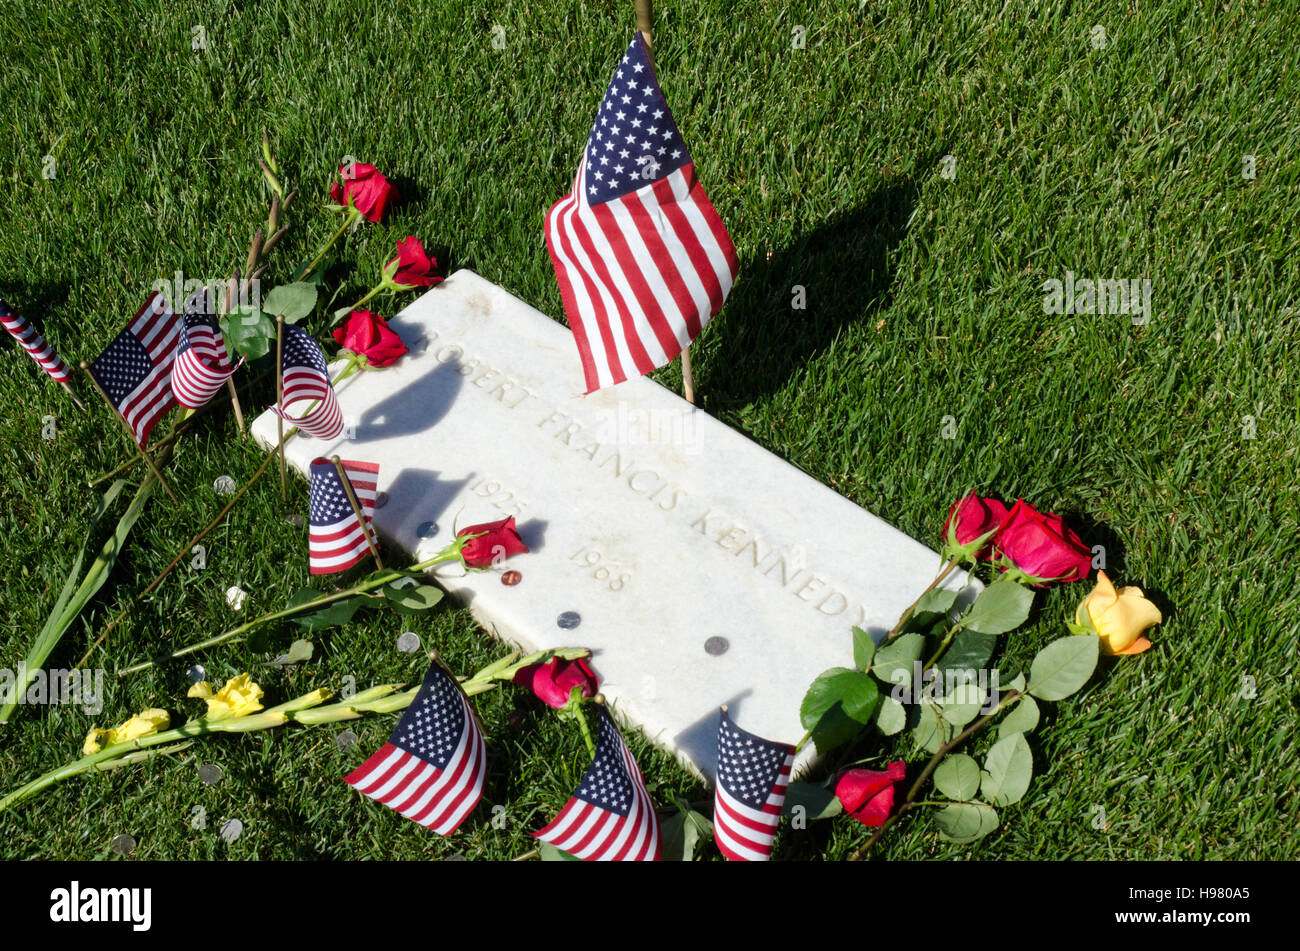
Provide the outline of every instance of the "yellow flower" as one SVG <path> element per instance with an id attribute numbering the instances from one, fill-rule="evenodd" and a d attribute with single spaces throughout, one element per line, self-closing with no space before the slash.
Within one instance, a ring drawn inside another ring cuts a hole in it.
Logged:
<path id="1" fill-rule="evenodd" d="M 209 685 L 205 680 L 191 687 L 188 696 L 204 698 L 208 706 L 206 720 L 217 720 L 245 716 L 262 709 L 262 704 L 258 702 L 263 695 L 263 689 L 252 680 L 247 672 L 230 679 L 214 696 Z"/>
<path id="2" fill-rule="evenodd" d="M 1140 653 L 1151 647 L 1151 643 L 1142 633 L 1163 621 L 1162 614 L 1153 603 L 1144 597 L 1142 590 L 1136 587 L 1125 587 L 1117 591 L 1103 571 L 1099 571 L 1097 585 L 1078 606 L 1075 617 L 1076 624 L 1091 627 L 1101 638 L 1103 653 L 1129 655 Z"/>
<path id="3" fill-rule="evenodd" d="M 83 746 L 83 754 L 88 755 L 99 752 L 102 748 L 115 745 L 156 733 L 169 727 L 170 717 L 166 710 L 155 708 L 148 708 L 119 726 L 109 729 L 91 728 Z"/>

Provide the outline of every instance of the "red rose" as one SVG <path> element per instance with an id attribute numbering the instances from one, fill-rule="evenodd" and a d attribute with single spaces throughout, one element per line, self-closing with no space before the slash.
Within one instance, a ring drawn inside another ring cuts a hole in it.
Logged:
<path id="1" fill-rule="evenodd" d="M 380 367 L 389 366 L 407 352 L 407 348 L 398 335 L 390 329 L 385 319 L 366 310 L 353 310 L 340 327 L 333 331 L 334 340 L 343 348 L 365 356 L 371 366 Z"/>
<path id="2" fill-rule="evenodd" d="M 374 166 L 361 163 L 352 163 L 348 165 L 340 165 L 339 170 L 344 179 L 344 184 L 332 183 L 330 192 L 333 202 L 345 207 L 349 198 L 358 211 L 371 222 L 377 222 L 381 220 L 389 203 L 400 201 L 400 196 L 394 186 Z"/>
<path id="3" fill-rule="evenodd" d="M 393 279 L 395 283 L 408 286 L 431 286 L 444 280 L 437 272 L 437 264 L 436 259 L 427 254 L 420 240 L 413 236 L 409 236 L 397 244 L 398 256 L 388 262 L 386 269 L 396 266 L 396 271 Z"/>
<path id="4" fill-rule="evenodd" d="M 898 761 L 889 764 L 885 771 L 853 769 L 841 773 L 836 782 L 835 793 L 847 814 L 868 826 L 880 826 L 885 822 L 893 808 L 895 792 L 894 784 L 905 778 L 905 762 Z"/>
<path id="5" fill-rule="evenodd" d="M 457 532 L 457 537 L 487 533 L 469 541 L 463 546 L 462 553 L 466 564 L 472 567 L 490 567 L 496 557 L 505 557 L 530 551 L 517 533 L 514 516 L 501 521 L 470 526 Z"/>
<path id="6" fill-rule="evenodd" d="M 598 686 L 598 679 L 584 659 L 569 661 L 557 657 L 546 663 L 528 666 L 518 671 L 513 679 L 514 684 L 530 688 L 539 699 L 553 708 L 563 708 L 568 702 L 572 689 L 576 686 L 582 686 L 581 696 L 587 698 L 594 696 Z"/>
<path id="7" fill-rule="evenodd" d="M 951 525 L 957 545 L 967 545 L 983 535 L 995 530 L 1006 521 L 1009 513 L 1005 505 L 996 499 L 979 497 L 973 492 L 952 505 L 948 519 L 942 531 L 943 536 L 947 538 Z M 978 554 L 982 557 L 990 550 L 990 545 L 986 545 Z M 990 541 L 997 538 L 996 534 Z"/>
<path id="8" fill-rule="evenodd" d="M 1072 530 L 1067 527 L 1058 515 L 1041 513 L 1023 500 L 1017 500 L 1002 528 L 993 540 L 997 549 L 1026 574 L 1043 578 L 1068 582 L 1085 579 L 1091 569 L 1091 551 Z"/>

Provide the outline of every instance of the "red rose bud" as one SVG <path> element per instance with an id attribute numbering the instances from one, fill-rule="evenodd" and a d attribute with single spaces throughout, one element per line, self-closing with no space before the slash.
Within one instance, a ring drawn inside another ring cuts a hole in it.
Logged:
<path id="1" fill-rule="evenodd" d="M 396 267 L 393 283 L 410 287 L 423 286 L 428 287 L 441 282 L 444 278 L 437 274 L 437 264 L 436 259 L 427 254 L 420 240 L 413 236 L 409 236 L 397 244 L 398 256 L 388 262 L 386 270 Z"/>
<path id="2" fill-rule="evenodd" d="M 472 567 L 489 567 L 498 559 L 530 551 L 517 533 L 514 516 L 507 519 L 492 523 L 485 523 L 468 527 L 457 532 L 457 537 L 486 533 L 465 543 L 462 550 L 462 555 L 466 564 Z"/>
<path id="3" fill-rule="evenodd" d="M 341 326 L 332 331 L 335 341 L 343 348 L 364 356 L 371 366 L 381 367 L 389 366 L 407 352 L 407 348 L 398 335 L 390 329 L 385 319 L 366 310 L 354 310 Z"/>
<path id="4" fill-rule="evenodd" d="M 339 166 L 340 173 L 344 178 L 344 184 L 332 183 L 330 192 L 333 201 L 340 206 L 346 206 L 349 199 L 361 214 L 371 222 L 380 222 L 389 204 L 400 200 L 400 196 L 394 186 L 374 166 L 361 163 Z"/>
<path id="5" fill-rule="evenodd" d="M 835 796 L 841 803 L 845 812 L 858 821 L 869 826 L 882 826 L 893 809 L 895 794 L 894 784 L 903 780 L 905 776 L 905 762 L 899 761 L 889 764 L 885 772 L 862 769 L 851 769 L 840 774 L 836 781 Z"/>
<path id="6" fill-rule="evenodd" d="M 996 499 L 979 497 L 973 492 L 952 504 L 948 520 L 943 529 L 943 534 L 953 544 L 960 546 L 968 545 L 991 532 L 996 532 L 1008 518 L 1009 512 L 1005 505 Z M 990 543 L 997 538 L 996 533 L 979 551 L 972 553 L 977 557 L 986 557 L 990 549 Z"/>
<path id="7" fill-rule="evenodd" d="M 1073 531 L 1067 527 L 1058 515 L 1041 513 L 1023 500 L 1018 500 L 1010 512 L 1006 522 L 994 540 L 997 549 L 1021 571 L 1042 581 L 1078 581 L 1087 577 L 1091 567 L 1091 551 Z"/>
<path id="8" fill-rule="evenodd" d="M 528 666 L 519 670 L 513 678 L 514 684 L 530 688 L 537 697 L 549 706 L 558 709 L 565 708 L 574 687 L 581 687 L 581 697 L 588 698 L 596 695 L 599 680 L 584 659 L 568 660 L 554 658 L 547 663 Z"/>

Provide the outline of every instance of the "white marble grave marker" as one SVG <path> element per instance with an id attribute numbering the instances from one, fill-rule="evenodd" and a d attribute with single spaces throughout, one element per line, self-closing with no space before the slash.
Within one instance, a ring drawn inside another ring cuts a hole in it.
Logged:
<path id="1" fill-rule="evenodd" d="M 302 474 L 315 457 L 331 455 L 380 463 L 379 486 L 390 499 L 374 516 L 389 553 L 385 564 L 406 564 L 393 547 L 423 558 L 446 545 L 458 527 L 516 516 L 520 534 L 532 550 L 482 574 L 442 568 L 436 577 L 489 631 L 529 649 L 587 645 L 607 696 L 619 712 L 712 777 L 719 704 L 726 703 L 739 726 L 772 739 L 795 743 L 803 734 L 797 711 L 808 683 L 825 668 L 852 665 L 851 628 L 858 624 L 880 638 L 940 567 L 938 555 L 645 377 L 585 397 L 577 351 L 569 330 L 474 273 L 462 269 L 415 301 L 389 323 L 411 349 L 391 368 L 350 377 L 336 388 L 345 419 L 344 435 L 330 443 L 297 435 L 287 443 L 288 463 Z M 267 411 L 252 428 L 263 446 L 276 445 L 276 418 Z M 516 585 L 500 581 L 507 568 L 521 573 Z M 294 496 L 306 512 L 306 493 Z"/>

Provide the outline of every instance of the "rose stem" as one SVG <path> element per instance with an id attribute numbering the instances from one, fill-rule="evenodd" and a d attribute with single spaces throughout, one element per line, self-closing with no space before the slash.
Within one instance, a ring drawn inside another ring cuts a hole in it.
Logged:
<path id="1" fill-rule="evenodd" d="M 911 787 L 903 803 L 895 813 L 887 818 L 866 843 L 848 857 L 849 861 L 859 861 L 863 856 L 883 835 L 886 830 L 906 811 L 922 803 L 915 801 L 920 788 L 937 767 L 940 761 L 950 752 L 975 733 L 982 729 L 1007 706 L 1027 696 L 1023 691 L 1011 690 L 1001 701 L 995 710 L 983 716 L 951 740 L 941 745 Z"/>

